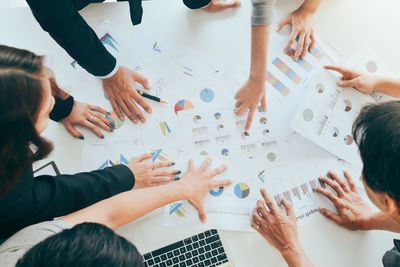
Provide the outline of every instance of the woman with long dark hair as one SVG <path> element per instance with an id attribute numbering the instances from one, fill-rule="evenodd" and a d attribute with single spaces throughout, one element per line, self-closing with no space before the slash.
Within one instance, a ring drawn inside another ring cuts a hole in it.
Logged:
<path id="1" fill-rule="evenodd" d="M 52 143 L 39 135 L 47 128 L 49 118 L 58 121 L 62 120 L 69 131 L 74 124 L 89 120 L 86 126 L 94 129 L 93 125 L 110 128 L 103 116 L 107 112 L 100 108 L 78 102 L 59 88 L 54 78 L 49 78 L 48 72 L 43 64 L 43 57 L 28 51 L 0 45 L 0 124 L 2 128 L 0 132 L 0 239 L 8 236 L 25 226 L 62 216 L 83 208 L 101 200 L 130 189 L 151 186 L 156 182 L 172 181 L 179 172 L 175 170 L 156 171 L 155 168 L 171 166 L 173 162 L 166 162 L 155 166 L 142 161 L 152 156 L 147 154 L 141 156 L 130 161 L 127 166 L 119 165 L 92 172 L 80 173 L 74 175 L 40 176 L 33 179 L 32 162 L 45 158 L 53 149 Z"/>

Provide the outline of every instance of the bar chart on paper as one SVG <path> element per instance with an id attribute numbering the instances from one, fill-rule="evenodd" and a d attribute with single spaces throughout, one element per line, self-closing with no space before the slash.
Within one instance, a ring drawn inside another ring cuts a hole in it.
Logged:
<path id="1" fill-rule="evenodd" d="M 325 160 L 313 161 L 287 166 L 282 166 L 268 169 L 268 172 L 262 172 L 263 186 L 271 196 L 276 206 L 283 210 L 282 199 L 286 199 L 294 207 L 298 223 L 303 224 L 321 216 L 318 213 L 320 207 L 327 208 L 334 211 L 334 206 L 325 198 L 313 190 L 313 187 L 319 187 L 328 188 L 325 183 L 321 182 L 318 178 L 327 176 L 328 171 L 334 171 L 338 173 L 342 173 L 342 167 L 336 159 L 327 159 Z"/>
<path id="2" fill-rule="evenodd" d="M 286 96 L 289 94 L 290 90 L 284 84 L 268 71 L 267 70 L 267 75 L 266 79 L 268 83 L 272 85 L 282 96 Z"/>
<path id="3" fill-rule="evenodd" d="M 272 64 L 276 67 L 286 76 L 296 84 L 299 84 L 300 80 L 301 82 L 301 77 L 285 63 L 279 58 L 278 57 L 273 60 Z"/>
<path id="4" fill-rule="evenodd" d="M 306 71 L 309 72 L 313 69 L 313 67 L 307 60 L 300 58 L 296 61 L 295 61 L 298 65 Z M 295 50 L 291 48 L 289 48 L 288 52 L 287 50 L 287 55 L 293 59 L 294 61 L 295 51 Z"/>
<path id="5" fill-rule="evenodd" d="M 321 60 L 322 59 L 324 55 L 323 52 L 316 47 L 314 47 L 314 48 L 311 52 L 311 53 L 317 60 Z"/>

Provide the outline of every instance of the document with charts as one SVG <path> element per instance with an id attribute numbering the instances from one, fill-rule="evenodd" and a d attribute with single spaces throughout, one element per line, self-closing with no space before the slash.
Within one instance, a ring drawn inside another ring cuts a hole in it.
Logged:
<path id="1" fill-rule="evenodd" d="M 225 162 L 229 168 L 224 174 L 220 175 L 215 179 L 230 179 L 234 182 L 229 186 L 212 190 L 207 194 L 204 205 L 207 216 L 207 222 L 202 224 L 198 218 L 197 211 L 186 201 L 178 201 L 164 207 L 164 226 L 197 226 L 205 228 L 214 228 L 226 230 L 245 231 L 252 231 L 250 224 L 251 213 L 255 208 L 257 200 L 262 199 L 259 190 L 264 187 L 275 204 L 282 213 L 286 212 L 281 201 L 284 197 L 294 208 L 298 225 L 301 226 L 323 217 L 318 210 L 323 207 L 336 213 L 336 208 L 328 199 L 314 191 L 312 187 L 322 187 L 328 190 L 333 190 L 317 178 L 327 176 L 328 171 L 332 171 L 344 180 L 343 171 L 348 171 L 353 175 L 353 179 L 358 180 L 359 174 L 358 169 L 350 168 L 333 157 L 329 157 L 319 160 L 305 161 L 300 163 L 271 167 L 262 160 L 254 160 L 236 158 L 228 161 L 214 158 L 213 168 Z M 202 163 L 198 160 L 197 164 Z"/>
<path id="2" fill-rule="evenodd" d="M 332 189 L 317 178 L 322 177 L 327 177 L 328 171 L 333 171 L 343 179 L 343 171 L 346 170 L 344 165 L 340 164 L 337 159 L 332 158 L 310 161 L 271 168 L 265 168 L 260 178 L 263 182 L 263 186 L 266 190 L 276 206 L 280 208 L 281 212 L 285 212 L 282 200 L 284 198 L 294 207 L 298 225 L 301 226 L 322 217 L 318 209 L 325 208 L 330 210 L 336 212 L 334 205 L 326 198 L 318 193 L 314 192 L 313 187 L 322 187 L 332 191 Z"/>
<path id="3" fill-rule="evenodd" d="M 204 204 L 204 208 L 207 215 L 207 222 L 203 224 L 199 220 L 197 211 L 186 201 L 178 201 L 165 206 L 164 211 L 164 226 L 182 226 L 191 227 L 195 226 L 203 228 L 213 228 L 226 230 L 251 231 L 250 222 L 250 217 L 252 212 L 256 205 L 256 201 L 260 198 L 260 189 L 262 184 L 258 176 L 259 172 L 258 165 L 261 165 L 259 161 L 242 158 L 232 158 L 229 160 L 214 157 L 212 164 L 208 170 L 210 170 L 223 164 L 227 165 L 228 169 L 223 173 L 213 179 L 220 180 L 228 179 L 232 180 L 232 184 L 228 186 L 216 188 L 208 192 L 205 198 Z M 180 167 L 185 171 L 187 167 L 187 159 L 183 159 L 178 161 L 178 168 Z M 195 163 L 196 167 L 200 166 L 204 158 L 197 157 Z"/>
<path id="4" fill-rule="evenodd" d="M 335 155 L 349 162 L 357 165 L 361 165 L 360 159 L 357 146 L 352 137 L 352 124 L 362 108 L 365 104 L 393 100 L 392 97 L 379 93 L 374 92 L 369 95 L 365 95 L 353 88 L 342 88 L 337 85 L 338 75 L 324 69 L 322 69 L 308 81 L 306 92 L 293 117 L 291 123 L 292 128 L 313 142 Z M 383 75 L 390 73 L 382 62 L 371 50 L 363 50 L 352 62 L 352 67 L 356 67 L 361 71 L 372 73 L 379 73 Z"/>
<path id="5" fill-rule="evenodd" d="M 311 78 L 316 73 L 326 64 L 331 64 L 339 59 L 340 55 L 331 49 L 327 43 L 317 37 L 318 42 L 313 50 L 297 61 L 294 60 L 294 50 L 297 44 L 296 40 L 292 46 L 286 53 L 283 51 L 290 37 L 291 32 L 289 27 L 284 27 L 281 32 L 271 34 L 268 50 L 266 80 L 265 84 L 266 90 L 266 96 L 267 110 L 266 114 L 268 130 L 274 137 L 274 143 L 270 144 L 280 151 L 280 155 L 276 155 L 277 160 L 284 158 L 286 162 L 293 162 L 327 156 L 328 153 L 289 127 L 290 123 L 299 103 L 306 91 L 306 86 L 309 82 Z M 236 73 L 235 78 L 240 86 L 238 88 L 245 83 L 249 76 L 250 63 L 246 63 Z M 258 122 L 255 118 L 252 125 L 259 126 Z"/>

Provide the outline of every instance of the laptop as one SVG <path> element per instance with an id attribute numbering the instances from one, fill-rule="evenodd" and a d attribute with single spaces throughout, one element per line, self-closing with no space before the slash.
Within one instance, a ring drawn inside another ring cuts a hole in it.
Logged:
<path id="1" fill-rule="evenodd" d="M 211 229 L 176 242 L 163 247 L 144 254 L 143 257 L 146 266 L 153 267 L 183 267 L 190 266 L 203 267 L 207 266 L 220 267 L 232 267 L 233 265 L 229 259 L 222 241 L 217 230 L 215 229 Z"/>

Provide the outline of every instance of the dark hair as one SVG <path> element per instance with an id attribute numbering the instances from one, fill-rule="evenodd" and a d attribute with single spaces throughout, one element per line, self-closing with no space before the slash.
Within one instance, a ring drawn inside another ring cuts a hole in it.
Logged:
<path id="1" fill-rule="evenodd" d="M 0 132 L 0 195 L 7 193 L 17 182 L 24 168 L 48 155 L 53 148 L 51 143 L 45 139 L 39 136 L 34 126 L 44 98 L 43 89 L 43 57 L 28 51 L 0 45 L 0 124 L 2 128 Z"/>
<path id="2" fill-rule="evenodd" d="M 366 184 L 376 193 L 384 193 L 391 197 L 400 205 L 400 101 L 391 101 L 378 104 L 371 104 L 363 107 L 360 113 L 353 124 L 353 137 L 359 147 L 360 155 L 363 162 L 363 178 Z"/>
<path id="3" fill-rule="evenodd" d="M 94 223 L 83 223 L 76 226 L 49 237 L 32 248 L 17 262 L 16 267 L 21 267 L 28 266 L 32 267 L 61 266 L 75 266 L 96 267 L 123 266 L 140 267 L 145 266 L 142 256 L 134 245 L 124 238 L 116 234 L 110 229 L 100 224 Z"/>

